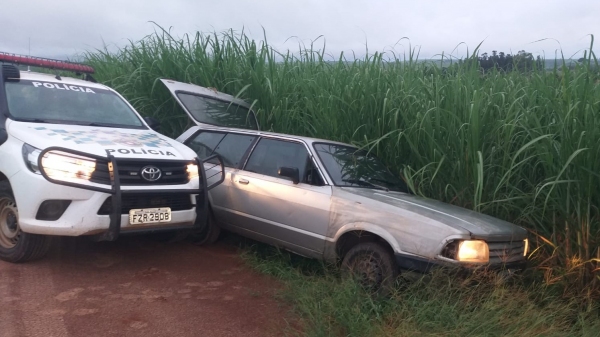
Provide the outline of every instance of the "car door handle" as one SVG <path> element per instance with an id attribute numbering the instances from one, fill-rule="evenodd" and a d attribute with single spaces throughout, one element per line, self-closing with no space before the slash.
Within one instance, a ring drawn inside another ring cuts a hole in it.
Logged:
<path id="1" fill-rule="evenodd" d="M 239 179 L 239 181 L 237 181 L 241 184 L 242 184 L 246 185 L 249 184 L 249 180 L 245 179 Z"/>

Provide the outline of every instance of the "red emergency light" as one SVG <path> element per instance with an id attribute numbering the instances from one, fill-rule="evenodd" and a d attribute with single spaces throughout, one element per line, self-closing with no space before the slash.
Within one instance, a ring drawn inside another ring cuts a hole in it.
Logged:
<path id="1" fill-rule="evenodd" d="M 61 70 L 71 71 L 81 73 L 85 73 L 92 74 L 96 71 L 90 66 L 89 66 L 72 62 L 35 57 L 26 56 L 11 54 L 0 52 L 0 62 L 5 62 L 38 67 Z"/>

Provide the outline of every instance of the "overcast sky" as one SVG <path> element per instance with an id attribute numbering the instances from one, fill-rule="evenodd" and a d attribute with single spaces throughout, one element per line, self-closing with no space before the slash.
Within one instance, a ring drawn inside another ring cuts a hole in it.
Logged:
<path id="1" fill-rule="evenodd" d="M 308 43 L 322 34 L 327 44 L 327 51 L 337 56 L 342 51 L 364 54 L 366 43 L 370 52 L 392 50 L 402 53 L 407 50 L 409 42 L 401 38 L 408 37 L 412 45 L 421 48 L 421 58 L 434 57 L 442 52 L 463 55 L 483 41 L 482 51 L 498 50 L 510 53 L 524 49 L 535 55 L 545 53 L 546 58 L 554 58 L 555 50 L 562 49 L 566 57 L 581 57 L 585 49 L 589 48 L 590 34 L 600 37 L 600 0 L 503 0 L 499 1 L 441 0 L 305 0 L 301 1 L 269 0 L 207 0 L 0 0 L 0 51 L 27 55 L 31 41 L 31 55 L 61 58 L 108 45 L 112 48 L 125 46 L 129 40 L 139 40 L 156 29 L 151 20 L 166 28 L 171 27 L 176 37 L 186 33 L 221 31 L 231 29 L 239 31 L 243 28 L 254 38 L 262 39 L 262 26 L 266 31 L 269 43 L 280 50 L 290 49 L 297 50 L 298 40 Z M 543 42 L 533 42 L 545 38 Z"/>

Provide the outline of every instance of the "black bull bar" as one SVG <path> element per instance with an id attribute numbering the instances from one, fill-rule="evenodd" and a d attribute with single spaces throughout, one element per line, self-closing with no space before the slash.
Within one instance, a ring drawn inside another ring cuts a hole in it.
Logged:
<path id="1" fill-rule="evenodd" d="M 200 229 L 205 225 L 208 220 L 208 191 L 222 183 L 225 175 L 223 161 L 219 155 L 213 155 L 201 160 L 197 157 L 192 160 L 163 160 L 153 159 L 152 162 L 197 164 L 198 169 L 199 189 L 166 189 L 162 190 L 146 189 L 136 190 L 132 189 L 122 190 L 120 180 L 117 159 L 110 153 L 105 157 L 60 147 L 50 147 L 42 150 L 38 158 L 38 167 L 43 177 L 47 180 L 55 184 L 110 194 L 111 194 L 112 208 L 109 216 L 110 222 L 108 230 L 98 235 L 96 239 L 99 241 L 113 241 L 117 239 L 121 230 L 121 213 L 122 195 L 135 193 L 139 194 L 162 193 L 186 193 L 191 195 L 196 194 L 196 219 L 192 229 Z M 110 188 L 101 187 L 87 184 L 64 181 L 51 178 L 46 172 L 42 164 L 43 157 L 50 152 L 61 152 L 67 154 L 83 157 L 82 159 L 93 159 L 97 162 L 107 162 L 110 179 Z M 214 165 L 208 168 L 208 171 L 220 165 L 221 178 L 209 186 L 207 180 L 213 177 L 220 173 L 216 173 L 209 177 L 206 176 L 206 171 L 204 165 L 206 163 Z M 141 159 L 125 158 L 129 161 L 139 161 L 141 164 L 149 159 Z"/>

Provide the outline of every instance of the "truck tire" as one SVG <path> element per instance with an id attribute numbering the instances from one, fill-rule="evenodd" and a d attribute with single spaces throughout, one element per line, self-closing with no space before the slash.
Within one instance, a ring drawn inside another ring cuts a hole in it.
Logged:
<path id="1" fill-rule="evenodd" d="M 209 211 L 207 223 L 206 227 L 200 231 L 192 234 L 192 239 L 194 244 L 200 246 L 204 246 L 212 244 L 216 242 L 219 238 L 221 233 L 221 229 L 214 217 L 212 211 Z"/>
<path id="2" fill-rule="evenodd" d="M 388 295 L 393 291 L 394 285 L 398 275 L 398 269 L 393 256 L 388 250 L 381 245 L 375 242 L 367 242 L 357 244 L 348 251 L 344 257 L 342 263 L 342 272 L 345 277 L 353 278 L 361 284 L 365 289 L 371 293 L 379 295 Z"/>
<path id="3" fill-rule="evenodd" d="M 29 261 L 41 258 L 46 255 L 50 247 L 51 242 L 51 238 L 47 236 L 25 233 L 20 230 L 18 220 L 18 210 L 10 185 L 6 180 L 0 183 L 0 259 L 9 262 L 16 263 Z"/>

